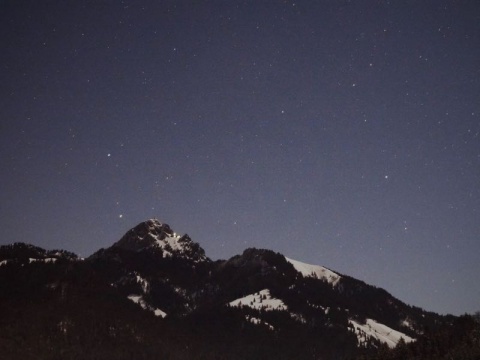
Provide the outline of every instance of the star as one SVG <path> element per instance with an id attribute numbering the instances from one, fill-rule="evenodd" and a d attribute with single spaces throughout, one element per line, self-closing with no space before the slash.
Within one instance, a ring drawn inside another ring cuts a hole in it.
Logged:
<path id="1" fill-rule="evenodd" d="M 0 216 L 3 239 L 34 239 L 51 247 L 86 253 L 98 251 L 96 239 L 105 231 L 118 233 L 118 226 L 157 216 L 170 225 L 183 224 L 214 259 L 238 252 L 242 237 L 231 231 L 247 223 L 255 229 L 256 245 L 295 254 L 302 260 L 316 262 L 320 253 L 330 260 L 327 265 L 354 276 L 359 269 L 342 261 L 346 256 L 369 257 L 368 249 L 379 249 L 375 239 L 385 239 L 381 254 L 392 265 L 386 273 L 379 262 L 362 264 L 362 272 L 370 271 L 377 284 L 396 284 L 390 289 L 413 304 L 431 310 L 459 313 L 469 311 L 478 303 L 478 284 L 466 286 L 460 297 L 441 287 L 444 300 L 415 292 L 388 278 L 406 270 L 398 267 L 395 239 L 419 236 L 415 250 L 426 254 L 434 240 L 451 259 L 449 264 L 478 274 L 480 266 L 473 255 L 479 252 L 480 242 L 470 241 L 476 236 L 480 198 L 478 187 L 479 137 L 478 83 L 470 79 L 477 68 L 476 15 L 453 1 L 449 13 L 429 1 L 376 7 L 374 21 L 358 14 L 372 10 L 362 2 L 351 2 L 347 8 L 339 2 L 289 2 L 289 13 L 281 2 L 241 2 L 228 8 L 203 5 L 168 10 L 156 2 L 140 1 L 134 6 L 105 5 L 108 19 L 88 5 L 54 12 L 33 2 L 12 2 L 4 16 L 11 20 L 5 30 L 10 41 L 0 44 L 5 70 L 4 82 L 10 84 L 7 107 L 0 107 L 2 118 L 11 119 L 0 131 L 2 147 L 1 167 L 14 170 L 0 172 L 2 206 L 9 209 L 7 216 Z M 420 273 L 439 277 L 443 259 L 434 256 L 428 265 L 406 251 L 404 255 Z M 343 227 L 344 253 L 337 259 L 336 233 Z M 81 219 L 84 232 L 61 224 L 74 224 L 73 218 Z M 27 217 L 36 222 L 27 227 L 14 226 Z M 117 220 L 106 230 L 102 215 Z M 300 242 L 288 242 L 288 232 L 296 232 Z M 452 256 L 457 245 L 465 249 L 461 256 Z M 324 242 L 318 252 L 312 251 L 320 238 Z M 136 216 L 122 214 L 126 204 Z M 50 64 L 40 75 L 38 64 Z M 339 14 L 338 22 L 323 21 Z M 79 214 L 57 209 L 72 207 Z M 457 302 L 468 297 L 470 306 Z M 25 13 L 31 14 L 27 23 L 22 20 Z M 32 235 L 36 228 L 49 229 Z M 33 54 L 37 61 L 25 61 Z M 36 217 L 39 208 L 46 212 Z"/>

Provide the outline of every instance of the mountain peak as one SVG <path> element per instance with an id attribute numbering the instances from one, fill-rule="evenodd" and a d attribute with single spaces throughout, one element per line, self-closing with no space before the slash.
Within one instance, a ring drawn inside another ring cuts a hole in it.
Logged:
<path id="1" fill-rule="evenodd" d="M 173 231 L 168 224 L 163 223 L 156 219 L 150 219 L 139 224 L 131 229 L 116 243 L 112 246 L 132 251 L 141 251 L 147 249 L 161 249 L 164 257 L 174 257 L 187 258 L 197 262 L 208 260 L 203 249 L 197 243 L 193 242 L 187 234 L 180 236 Z"/>

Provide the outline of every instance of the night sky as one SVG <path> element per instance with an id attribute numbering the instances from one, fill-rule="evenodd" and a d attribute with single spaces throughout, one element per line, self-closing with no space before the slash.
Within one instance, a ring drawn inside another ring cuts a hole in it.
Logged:
<path id="1" fill-rule="evenodd" d="M 0 143 L 0 243 L 26 242 L 49 249 L 62 248 L 86 256 L 115 242 L 131 227 L 152 217 L 169 224 L 178 234 L 188 233 L 212 259 L 229 258 L 249 247 L 268 248 L 305 262 L 322 265 L 385 289 L 407 303 L 444 314 L 480 311 L 480 3 L 476 0 L 456 1 L 343 1 L 48 1 L 4 0 L 0 2 L 0 64 L 1 68 Z"/>

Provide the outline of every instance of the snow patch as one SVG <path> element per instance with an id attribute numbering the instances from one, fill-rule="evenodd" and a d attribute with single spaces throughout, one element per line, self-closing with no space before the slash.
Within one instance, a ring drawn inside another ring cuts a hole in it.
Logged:
<path id="1" fill-rule="evenodd" d="M 136 277 L 136 281 L 141 285 L 143 293 L 145 294 L 149 292 L 150 288 L 149 282 L 145 279 L 143 278 L 139 275 L 135 273 Z"/>
<path id="2" fill-rule="evenodd" d="M 292 319 L 299 322 L 306 325 L 307 321 L 303 315 L 298 313 L 291 313 L 290 315 Z"/>
<path id="3" fill-rule="evenodd" d="M 54 263 L 59 259 L 55 258 L 47 258 L 41 259 L 33 258 L 29 258 L 29 263 L 39 262 L 50 263 Z"/>
<path id="4" fill-rule="evenodd" d="M 163 318 L 164 318 L 168 315 L 166 313 L 161 310 L 157 308 L 157 309 L 154 310 L 154 314 L 155 316 L 159 316 Z"/>
<path id="5" fill-rule="evenodd" d="M 250 316 L 251 315 L 246 315 L 245 317 L 247 320 L 248 321 L 256 325 L 263 325 L 267 327 L 268 329 L 273 331 L 274 329 L 274 327 L 270 324 L 256 317 Z"/>
<path id="6" fill-rule="evenodd" d="M 148 310 L 153 312 L 155 316 L 162 316 L 160 317 L 164 318 L 168 315 L 167 314 L 161 310 L 157 308 L 156 309 L 151 306 L 148 304 L 146 302 L 141 295 L 133 295 L 133 294 L 128 296 L 128 299 L 141 306 L 143 309 Z"/>
<path id="7" fill-rule="evenodd" d="M 179 295 L 185 298 L 187 297 L 187 291 L 184 289 L 180 287 L 176 286 L 174 287 L 173 288 L 174 292 Z"/>
<path id="8" fill-rule="evenodd" d="M 335 286 L 341 278 L 341 276 L 330 270 L 324 267 L 318 265 L 314 265 L 308 264 L 295 260 L 285 257 L 286 260 L 293 265 L 295 269 L 299 272 L 305 277 L 315 277 L 326 281 L 331 284 Z"/>
<path id="9" fill-rule="evenodd" d="M 409 319 L 406 319 L 402 321 L 401 325 L 408 328 L 412 330 L 414 330 L 414 328 L 412 324 Z"/>
<path id="10" fill-rule="evenodd" d="M 161 240 L 160 235 L 156 235 L 152 233 L 149 234 L 155 239 L 155 245 L 161 249 L 162 249 L 163 255 L 164 258 L 171 257 L 175 256 L 175 254 L 184 254 L 188 252 L 187 248 L 190 245 L 187 245 L 181 241 L 179 241 L 182 237 L 174 233 L 171 235 L 167 235 Z M 204 255 L 199 259 L 195 259 L 195 262 L 206 260 L 206 256 Z"/>
<path id="11" fill-rule="evenodd" d="M 363 344 L 370 338 L 376 339 L 385 344 L 391 348 L 393 348 L 397 345 L 402 337 L 406 343 L 408 343 L 416 340 L 405 334 L 395 330 L 372 319 L 367 319 L 366 324 L 360 324 L 353 320 L 349 320 L 349 323 L 353 325 L 355 332 L 357 336 L 359 347 Z"/>
<path id="12" fill-rule="evenodd" d="M 163 257 L 172 257 L 174 254 L 174 252 L 182 252 L 183 249 L 181 245 L 178 241 L 181 237 L 176 235 L 171 236 L 167 236 L 163 239 L 159 239 L 159 237 L 152 234 L 156 241 L 157 246 L 162 249 L 163 253 Z"/>
<path id="13" fill-rule="evenodd" d="M 330 308 L 328 307 L 324 308 L 326 307 L 320 305 L 311 303 L 312 302 L 307 301 L 307 305 L 311 307 L 312 308 L 321 310 L 326 314 L 328 314 L 330 310 Z"/>
<path id="14" fill-rule="evenodd" d="M 278 310 L 287 310 L 287 306 L 283 302 L 282 300 L 271 297 L 270 290 L 264 289 L 259 292 L 237 299 L 228 304 L 232 307 L 236 307 L 247 306 L 254 309 L 259 310 L 263 309 L 267 311 Z"/>

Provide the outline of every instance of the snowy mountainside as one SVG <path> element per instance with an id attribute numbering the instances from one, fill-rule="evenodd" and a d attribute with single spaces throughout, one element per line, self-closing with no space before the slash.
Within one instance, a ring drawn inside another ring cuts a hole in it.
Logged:
<path id="1" fill-rule="evenodd" d="M 0 247 L 0 295 L 0 306 L 17 306 L 21 313 L 26 307 L 35 306 L 32 314 L 47 314 L 58 322 L 50 324 L 43 316 L 38 318 L 38 325 L 61 330 L 59 335 L 62 340 L 66 332 L 83 331 L 85 316 L 72 317 L 71 307 L 79 307 L 77 297 L 89 303 L 90 318 L 103 317 L 97 311 L 113 304 L 118 314 L 114 316 L 116 324 L 104 319 L 106 337 L 128 333 L 132 319 L 148 319 L 168 333 L 175 332 L 175 339 L 181 339 L 189 332 L 198 342 L 198 347 L 211 343 L 211 335 L 225 340 L 221 343 L 238 344 L 236 354 L 240 360 L 255 357 L 259 353 L 247 351 L 268 347 L 262 358 L 269 359 L 314 359 L 313 352 L 325 359 L 334 359 L 374 352 L 382 343 L 393 348 L 402 337 L 406 343 L 415 341 L 426 327 L 431 329 L 447 322 L 447 318 L 405 304 L 385 291 L 343 274 L 339 274 L 322 266 L 308 264 L 288 258 L 271 250 L 250 248 L 226 260 L 211 261 L 200 246 L 185 235 L 180 237 L 169 226 L 155 219 L 150 219 L 132 228 L 117 242 L 108 248 L 99 250 L 82 262 L 75 255 L 64 251 L 49 251 L 24 244 Z M 126 337 L 140 342 L 148 337 L 140 328 Z M 219 343 L 215 351 L 226 351 L 222 358 L 237 359 Z M 30 300 L 25 304 L 9 297 L 23 294 Z M 196 359 L 197 353 L 193 350 L 182 358 Z M 285 357 L 290 348 L 294 348 L 298 354 Z M 57 304 L 51 308 L 44 308 L 48 303 Z M 59 312 L 54 317 L 51 311 Z"/>
<path id="2" fill-rule="evenodd" d="M 390 347 L 390 348 L 394 348 L 398 343 L 402 339 L 407 343 L 415 341 L 415 339 L 410 337 L 407 335 L 391 328 L 385 325 L 379 323 L 372 319 L 367 319 L 365 324 L 361 324 L 353 320 L 349 320 L 349 322 L 353 327 L 358 339 L 360 345 L 366 342 L 370 338 L 376 339 Z"/>
<path id="3" fill-rule="evenodd" d="M 264 289 L 256 293 L 248 295 L 230 302 L 228 306 L 235 307 L 239 307 L 246 306 L 257 310 L 264 309 L 265 311 L 278 310 L 287 310 L 287 306 L 283 302 L 282 300 L 278 299 L 272 297 L 268 289 Z"/>
<path id="4" fill-rule="evenodd" d="M 318 279 L 322 279 L 333 285 L 337 284 L 341 278 L 341 276 L 330 270 L 324 267 L 318 265 L 314 265 L 308 264 L 295 260 L 285 257 L 288 262 L 292 264 L 294 268 L 304 276 L 307 277 L 311 276 L 312 277 L 317 277 Z"/>

